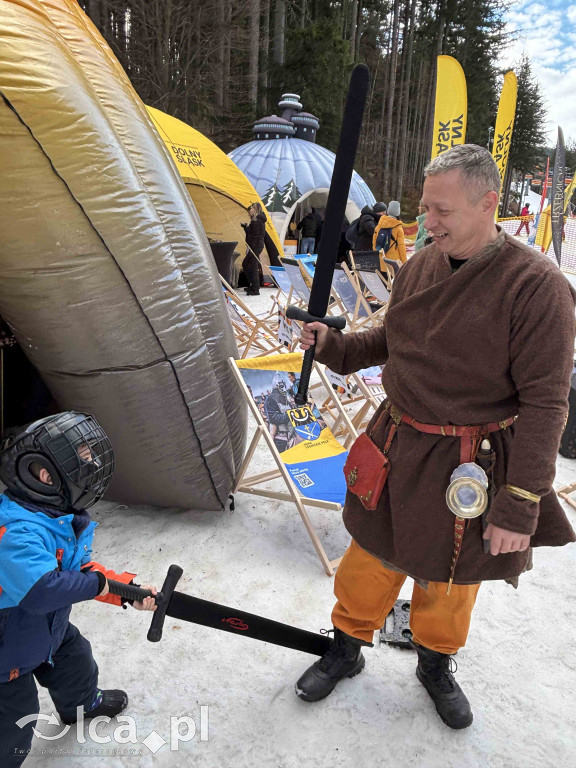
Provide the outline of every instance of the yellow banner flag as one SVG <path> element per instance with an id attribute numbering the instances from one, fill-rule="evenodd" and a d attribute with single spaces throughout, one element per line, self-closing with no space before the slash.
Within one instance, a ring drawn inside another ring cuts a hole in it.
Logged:
<path id="1" fill-rule="evenodd" d="M 551 207 L 549 204 L 542 212 L 539 221 L 535 241 L 536 244 L 541 246 L 543 252 L 547 252 L 550 246 L 552 237 L 551 222 Z M 564 211 L 566 211 L 569 202 L 576 187 L 576 174 L 570 184 L 566 186 L 564 198 Z"/>
<path id="2" fill-rule="evenodd" d="M 496 122 L 492 154 L 498 166 L 501 183 L 501 187 L 504 180 L 511 143 L 516 108 L 517 92 L 517 79 L 514 71 L 508 71 L 505 76 L 500 98 Z"/>
<path id="3" fill-rule="evenodd" d="M 566 185 L 564 199 L 564 212 L 565 214 L 572 196 L 574 191 L 576 188 L 576 173 L 571 182 Z"/>
<path id="4" fill-rule="evenodd" d="M 431 157 L 433 159 L 454 146 L 465 143 L 467 116 L 467 90 L 465 76 L 462 68 L 458 61 L 450 56 L 442 55 L 437 57 L 437 76 L 434 119 L 434 128 Z"/>

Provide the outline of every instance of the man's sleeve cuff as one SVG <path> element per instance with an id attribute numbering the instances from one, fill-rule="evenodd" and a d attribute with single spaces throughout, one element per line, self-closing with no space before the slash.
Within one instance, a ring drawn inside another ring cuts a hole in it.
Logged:
<path id="1" fill-rule="evenodd" d="M 487 522 L 506 530 L 532 536 L 536 531 L 540 509 L 539 503 L 525 499 L 521 499 L 509 492 L 505 487 L 501 487 L 494 498 L 491 508 L 487 516 Z"/>

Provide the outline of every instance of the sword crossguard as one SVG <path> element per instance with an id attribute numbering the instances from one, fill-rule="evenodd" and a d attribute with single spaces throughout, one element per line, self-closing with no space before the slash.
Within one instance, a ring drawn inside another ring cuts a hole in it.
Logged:
<path id="1" fill-rule="evenodd" d="M 161 590 L 155 595 L 149 590 L 133 585 L 111 580 L 108 583 L 110 593 L 129 600 L 140 602 L 147 597 L 155 597 L 156 610 L 153 614 L 151 625 L 146 638 L 151 642 L 157 642 L 161 639 L 166 612 L 176 586 L 183 573 L 182 568 L 173 564 L 169 568 Z"/>
<path id="2" fill-rule="evenodd" d="M 183 574 L 183 570 L 180 566 L 172 564 L 169 568 L 161 590 L 162 597 L 160 601 L 157 600 L 157 610 L 153 613 L 151 625 L 146 638 L 151 642 L 159 642 L 162 636 L 163 627 L 167 609 L 178 582 Z"/>
<path id="3" fill-rule="evenodd" d="M 286 317 L 307 323 L 320 322 L 326 325 L 326 326 L 341 330 L 346 326 L 346 318 L 343 316 L 330 316 L 318 317 L 299 307 L 294 305 L 289 305 L 286 310 Z"/>

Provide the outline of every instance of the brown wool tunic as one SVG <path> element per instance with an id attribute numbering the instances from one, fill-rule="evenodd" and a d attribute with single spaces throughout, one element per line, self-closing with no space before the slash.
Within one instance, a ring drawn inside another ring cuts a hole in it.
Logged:
<path id="1" fill-rule="evenodd" d="M 493 477 L 497 489 L 487 521 L 508 530 L 531 535 L 531 546 L 562 546 L 576 538 L 552 487 L 557 452 L 565 418 L 574 356 L 575 302 L 571 286 L 552 260 L 502 234 L 493 248 L 486 248 L 452 273 L 448 257 L 432 245 L 415 254 L 397 274 L 384 326 L 354 334 L 329 333 L 327 344 L 317 350 L 317 359 L 341 375 L 384 362 L 383 385 L 390 402 L 420 422 L 442 425 L 471 425 L 497 422 L 517 414 L 516 424 L 489 436 L 497 458 Z M 448 582 L 453 546 L 454 517 L 444 501 L 451 473 L 460 464 L 460 439 L 420 433 L 405 423 L 400 425 L 388 455 L 392 467 L 377 510 L 369 513 L 352 493 L 347 495 L 343 516 L 347 530 L 362 547 L 417 579 Z M 531 550 L 494 556 L 483 553 L 481 517 L 468 521 L 453 582 L 461 584 L 516 577 L 526 569 Z M 540 503 L 515 498 L 502 486 L 507 482 L 542 497 Z M 392 421 L 387 411 L 372 438 L 382 448 Z M 371 420 L 374 425 L 384 405 Z"/>

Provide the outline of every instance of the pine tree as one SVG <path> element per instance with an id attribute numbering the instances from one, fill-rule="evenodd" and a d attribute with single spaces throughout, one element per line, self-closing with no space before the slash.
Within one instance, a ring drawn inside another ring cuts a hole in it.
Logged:
<path id="1" fill-rule="evenodd" d="M 505 24 L 503 13 L 505 6 L 504 0 L 458 0 L 454 4 L 447 3 L 448 8 L 452 10 L 452 14 L 448 21 L 445 42 L 442 52 L 454 56 L 462 65 L 466 78 L 468 97 L 468 116 L 466 136 L 466 142 L 484 146 L 487 140 L 489 127 L 493 125 L 497 107 L 497 71 L 496 62 L 506 43 Z"/>
<path id="2" fill-rule="evenodd" d="M 266 190 L 262 196 L 262 200 L 266 209 L 270 212 L 284 212 L 285 208 L 281 194 L 276 183 L 275 183 Z"/>
<path id="3" fill-rule="evenodd" d="M 546 140 L 546 110 L 544 106 L 544 101 L 539 84 L 532 74 L 530 60 L 524 54 L 514 69 L 517 75 L 518 83 L 518 91 L 516 111 L 509 160 L 511 167 L 523 174 L 533 171 L 535 167 L 542 162 Z"/>
<path id="4" fill-rule="evenodd" d="M 286 57 L 284 66 L 275 68 L 272 79 L 272 90 L 278 92 L 291 91 L 300 95 L 302 103 L 319 118 L 322 129 L 322 145 L 332 150 L 336 149 L 338 141 L 343 103 L 348 83 L 351 61 L 349 41 L 341 39 L 341 22 L 336 14 L 331 13 L 327 3 L 327 16 L 318 18 L 303 29 L 291 22 L 286 32 Z"/>
<path id="5" fill-rule="evenodd" d="M 299 200 L 302 195 L 296 184 L 294 179 L 291 179 L 289 183 L 285 186 L 281 194 L 283 204 L 286 208 L 290 208 L 293 204 Z"/>

